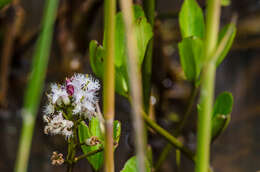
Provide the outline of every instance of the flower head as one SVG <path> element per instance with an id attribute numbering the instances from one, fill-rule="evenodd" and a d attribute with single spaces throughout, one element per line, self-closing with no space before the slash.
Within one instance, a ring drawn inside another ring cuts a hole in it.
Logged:
<path id="1" fill-rule="evenodd" d="M 99 81 L 88 75 L 80 74 L 75 74 L 71 77 L 66 79 L 65 83 L 62 85 L 54 83 L 50 87 L 50 91 L 47 95 L 49 101 L 44 109 L 44 120 L 47 124 L 44 130 L 46 134 L 52 134 L 54 135 L 59 134 L 64 135 L 67 139 L 73 135 L 72 129 L 73 125 L 73 121 L 77 118 L 82 117 L 90 119 L 91 117 L 95 115 L 96 109 L 96 103 L 98 100 L 97 95 L 100 88 Z"/>
<path id="2" fill-rule="evenodd" d="M 72 130 L 73 124 L 73 122 L 69 120 L 64 119 L 62 115 L 62 112 L 60 112 L 56 115 L 52 116 L 44 115 L 43 118 L 46 123 L 47 121 L 47 124 L 44 129 L 44 133 L 47 134 L 57 135 L 58 134 L 63 135 L 67 138 L 70 138 L 73 134 Z"/>
<path id="3" fill-rule="evenodd" d="M 95 112 L 95 105 L 98 99 L 97 96 L 97 92 L 100 88 L 100 86 L 99 82 L 90 76 L 82 74 L 76 74 L 70 78 L 67 85 L 71 87 L 66 87 L 69 89 L 73 88 L 73 94 L 71 95 L 73 98 L 74 106 L 73 113 L 76 114 L 82 114 L 86 116 L 91 117 Z"/>

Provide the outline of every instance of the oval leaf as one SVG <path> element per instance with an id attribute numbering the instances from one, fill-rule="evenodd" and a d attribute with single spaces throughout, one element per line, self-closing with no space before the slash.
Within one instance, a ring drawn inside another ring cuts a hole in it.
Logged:
<path id="1" fill-rule="evenodd" d="M 181 64 L 185 74 L 187 80 L 192 81 L 196 80 L 199 76 L 201 69 L 203 61 L 203 54 L 202 56 L 203 50 L 203 41 L 200 39 L 196 37 L 187 37 L 189 38 L 184 38 L 178 45 L 180 57 Z"/>
<path id="2" fill-rule="evenodd" d="M 228 125 L 230 121 L 231 117 L 230 113 L 232 112 L 233 101 L 233 97 L 231 93 L 228 92 L 224 92 L 220 94 L 216 99 L 214 106 L 212 118 L 212 127 L 211 134 L 212 140 L 214 140 L 225 130 Z"/>
<path id="3" fill-rule="evenodd" d="M 233 97 L 231 93 L 229 92 L 224 92 L 222 93 L 217 97 L 214 105 L 213 116 L 214 117 L 218 114 L 222 114 L 226 115 L 231 113 L 232 112 L 233 102 Z"/>
<path id="4" fill-rule="evenodd" d="M 131 157 L 125 164 L 124 167 L 121 171 L 122 172 L 139 172 L 137 165 L 137 160 L 136 156 Z M 147 159 L 145 160 L 146 172 L 151 172 L 151 167 L 148 160 Z"/>
<path id="5" fill-rule="evenodd" d="M 232 33 L 229 37 L 224 49 L 223 50 L 218 58 L 217 63 L 216 61 L 217 66 L 224 60 L 232 45 L 236 34 L 236 28 L 235 24 L 229 24 L 225 26 L 221 29 L 221 30 L 219 34 L 218 43 L 220 43 L 220 42 L 226 34 L 229 27 L 232 27 Z"/>
<path id="6" fill-rule="evenodd" d="M 201 9 L 197 3 L 196 0 L 185 0 L 183 4 L 182 5 L 181 10 L 179 14 L 179 21 L 182 38 L 184 38 L 192 36 L 196 36 L 200 38 L 204 38 L 205 26 L 204 22 L 204 18 L 203 13 Z"/>
<path id="7" fill-rule="evenodd" d="M 98 45 L 97 41 L 93 40 L 92 40 L 89 45 L 89 50 L 90 64 L 92 69 L 96 76 L 101 78 L 103 77 L 104 63 L 104 49 L 103 47 Z"/>
<path id="8" fill-rule="evenodd" d="M 98 119 L 93 117 L 90 122 L 89 127 L 83 122 L 81 122 L 78 128 L 78 132 L 79 140 L 81 143 L 92 136 L 96 136 L 97 137 L 101 140 L 103 141 L 103 138 L 102 133 L 100 128 L 100 124 Z M 87 158 L 87 159 L 96 172 L 97 171 L 102 167 L 104 159 L 104 155 L 103 151 L 88 157 Z M 82 145 L 81 147 L 84 154 L 86 154 L 92 151 L 96 150 L 100 148 L 101 144 L 94 146 L 90 146 Z"/>
<path id="9" fill-rule="evenodd" d="M 124 22 L 123 17 L 120 11 L 116 16 L 116 23 L 115 46 L 115 76 L 116 74 L 115 81 L 115 89 L 117 93 L 123 96 L 128 97 L 129 87 L 129 83 L 127 71 L 127 50 L 125 34 Z M 139 68 L 141 68 L 143 61 L 146 49 L 149 41 L 152 37 L 152 29 L 151 25 L 147 21 L 143 10 L 140 6 L 136 5 L 134 7 L 135 25 L 135 29 L 137 38 L 138 50 L 138 60 L 137 58 Z M 96 42 L 91 41 L 90 46 L 90 56 L 91 66 L 94 73 L 98 76 L 102 78 L 104 71 L 104 64 L 103 60 L 104 56 L 104 51 L 106 51 L 102 48 L 107 46 L 102 46 L 104 47 L 98 46 Z"/>

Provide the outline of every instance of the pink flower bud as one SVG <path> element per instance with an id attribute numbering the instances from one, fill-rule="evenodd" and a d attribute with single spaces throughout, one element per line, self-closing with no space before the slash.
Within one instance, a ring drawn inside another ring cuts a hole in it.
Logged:
<path id="1" fill-rule="evenodd" d="M 72 96 L 74 93 L 74 89 L 73 85 L 66 85 L 66 90 L 69 96 Z"/>
<path id="2" fill-rule="evenodd" d="M 71 86 L 71 81 L 72 79 L 71 78 L 67 78 L 66 81 L 66 90 L 69 96 L 72 96 L 74 93 L 74 88 L 72 84 Z"/>

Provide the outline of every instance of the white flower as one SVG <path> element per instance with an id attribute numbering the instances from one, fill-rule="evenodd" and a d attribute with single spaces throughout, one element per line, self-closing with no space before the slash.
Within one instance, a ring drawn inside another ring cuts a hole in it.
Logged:
<path id="1" fill-rule="evenodd" d="M 61 105 L 62 101 L 64 104 L 68 104 L 68 95 L 65 88 L 63 86 L 59 85 L 58 85 L 55 83 L 51 85 L 51 94 L 48 95 L 48 97 L 50 100 L 52 104 L 56 104 Z"/>
<path id="2" fill-rule="evenodd" d="M 97 91 L 99 90 L 100 86 L 99 82 L 90 76 L 81 74 L 75 74 L 74 76 L 70 78 L 68 83 L 66 84 L 72 85 L 74 89 L 72 96 L 74 100 L 75 108 L 73 109 L 73 113 L 76 114 L 80 114 L 78 113 L 84 114 L 88 114 L 90 115 L 86 115 L 90 118 L 95 112 L 95 105 L 98 99 L 97 96 Z"/>
<path id="3" fill-rule="evenodd" d="M 65 84 L 62 85 L 54 84 L 51 85 L 51 89 L 49 94 L 47 94 L 49 102 L 44 109 L 44 114 L 43 119 L 47 124 L 44 130 L 45 134 L 50 134 L 54 135 L 59 134 L 64 136 L 68 138 L 72 137 L 73 133 L 72 129 L 74 124 L 73 125 L 73 121 L 78 119 L 79 117 L 90 118 L 95 115 L 96 109 L 96 104 L 98 100 L 97 94 L 100 87 L 99 81 L 90 76 L 82 74 L 74 74 L 71 78 L 67 78 Z M 78 115 L 72 118 L 71 115 Z M 68 116 L 70 120 L 66 120 Z M 64 104 L 66 106 L 60 106 Z M 73 114 L 68 114 L 66 113 L 72 113 Z M 66 119 L 63 118 L 66 116 Z"/>
<path id="4" fill-rule="evenodd" d="M 47 104 L 44 108 L 43 112 L 45 113 L 43 114 L 49 114 L 47 115 L 52 114 L 55 112 L 55 108 L 53 104 L 51 103 Z"/>
<path id="5" fill-rule="evenodd" d="M 72 129 L 73 125 L 73 122 L 68 120 L 64 119 L 62 115 L 62 112 L 59 112 L 58 115 L 51 116 L 45 115 L 43 117 L 44 121 L 47 122 L 47 126 L 45 126 L 44 133 L 47 134 L 57 135 L 58 134 L 63 135 L 67 138 L 68 138 L 72 137 L 73 133 Z"/>

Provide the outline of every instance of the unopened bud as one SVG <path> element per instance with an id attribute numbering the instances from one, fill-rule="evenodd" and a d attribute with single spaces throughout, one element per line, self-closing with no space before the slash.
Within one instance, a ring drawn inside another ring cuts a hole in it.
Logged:
<path id="1" fill-rule="evenodd" d="M 53 152 L 51 159 L 52 163 L 52 165 L 62 165 L 64 163 L 63 154 L 59 153 L 59 155 L 57 152 Z"/>
<path id="2" fill-rule="evenodd" d="M 86 145 L 90 146 L 94 146 L 99 144 L 102 142 L 97 138 L 99 137 L 93 136 L 88 139 L 87 138 L 85 142 L 86 144 Z"/>
<path id="3" fill-rule="evenodd" d="M 65 105 L 68 105 L 70 103 L 70 99 L 66 96 L 62 96 L 62 100 Z"/>

